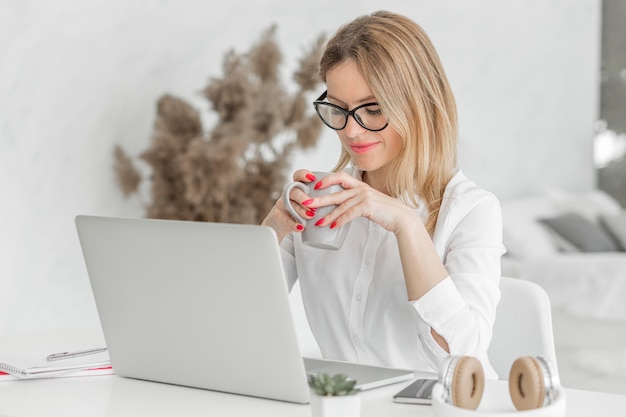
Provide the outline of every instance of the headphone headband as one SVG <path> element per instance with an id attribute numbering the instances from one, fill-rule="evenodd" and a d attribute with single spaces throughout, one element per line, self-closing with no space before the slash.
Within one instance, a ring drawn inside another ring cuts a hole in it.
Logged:
<path id="1" fill-rule="evenodd" d="M 462 356 L 450 355 L 444 362 L 440 372 L 440 376 L 439 380 L 442 382 L 444 391 L 444 397 L 447 404 L 452 404 L 452 395 L 451 391 L 453 380 L 453 371 L 461 357 Z"/>
<path id="2" fill-rule="evenodd" d="M 544 401 L 543 405 L 547 406 L 555 402 L 558 397 L 559 392 L 558 389 L 560 386 L 560 380 L 559 376 L 554 367 L 545 357 L 541 356 L 534 357 L 542 369 L 542 373 L 544 381 L 545 393 Z"/>

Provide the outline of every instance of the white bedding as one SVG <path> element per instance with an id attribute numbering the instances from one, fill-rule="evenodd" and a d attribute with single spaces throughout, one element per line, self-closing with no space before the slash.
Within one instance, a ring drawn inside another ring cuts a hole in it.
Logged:
<path id="1" fill-rule="evenodd" d="M 527 259 L 516 270 L 517 277 L 538 283 L 546 290 L 550 298 L 553 308 L 578 317 L 626 321 L 626 253 L 621 252 L 613 253 L 576 253 L 550 254 L 550 256 Z"/>
<path id="2" fill-rule="evenodd" d="M 599 189 L 583 192 L 548 191 L 503 202 L 504 240 L 509 253 L 502 258 L 502 274 L 536 282 L 545 289 L 551 299 L 553 324 L 560 376 L 565 386 L 621 393 L 626 393 L 626 252 L 574 252 L 538 221 L 540 219 L 552 218 L 568 213 L 577 213 L 596 223 L 602 216 L 620 215 L 625 212 L 618 202 Z"/>

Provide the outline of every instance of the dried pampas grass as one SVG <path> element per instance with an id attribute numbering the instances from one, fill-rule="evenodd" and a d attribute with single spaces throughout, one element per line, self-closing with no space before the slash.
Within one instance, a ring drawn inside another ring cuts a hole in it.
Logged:
<path id="1" fill-rule="evenodd" d="M 287 179 L 290 159 L 296 149 L 306 149 L 316 145 L 322 126 L 307 100 L 307 94 L 317 88 L 317 66 L 325 39 L 321 35 L 304 54 L 293 76 L 297 90 L 291 95 L 280 82 L 281 52 L 275 40 L 276 27 L 272 26 L 262 34 L 259 40 L 247 53 L 239 54 L 232 50 L 224 55 L 222 77 L 211 78 L 202 92 L 218 120 L 209 132 L 204 132 L 200 113 L 184 100 L 167 94 L 159 99 L 156 106 L 156 117 L 151 142 L 139 158 L 147 163 L 151 169 L 150 182 L 151 195 L 146 206 L 146 217 L 155 218 L 257 224 L 261 222 L 273 205 Z M 119 145 L 114 150 L 116 177 L 122 193 L 126 196 L 138 193 L 142 178 L 133 161 Z"/>

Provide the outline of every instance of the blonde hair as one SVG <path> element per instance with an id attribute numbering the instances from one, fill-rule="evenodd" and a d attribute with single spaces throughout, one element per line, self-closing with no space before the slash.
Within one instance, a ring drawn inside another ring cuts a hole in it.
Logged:
<path id="1" fill-rule="evenodd" d="M 380 105 L 382 111 L 389 119 L 390 128 L 394 128 L 403 139 L 403 150 L 396 159 L 391 162 L 388 172 L 387 187 L 391 195 L 415 207 L 419 205 L 417 195 L 424 199 L 429 213 L 426 226 L 430 234 L 434 231 L 445 188 L 455 171 L 457 163 L 457 147 L 458 127 L 456 105 L 450 86 L 435 48 L 422 28 L 407 17 L 385 11 L 379 11 L 370 15 L 362 16 L 340 28 L 329 41 L 320 62 L 319 77 L 325 83 L 327 73 L 347 59 L 353 59 Z M 350 161 L 350 155 L 343 149 L 336 170 L 342 170 Z"/>

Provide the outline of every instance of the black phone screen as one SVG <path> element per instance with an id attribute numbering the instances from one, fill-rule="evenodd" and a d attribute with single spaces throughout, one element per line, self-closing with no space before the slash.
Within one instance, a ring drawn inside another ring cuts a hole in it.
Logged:
<path id="1" fill-rule="evenodd" d="M 396 394 L 393 398 L 395 402 L 417 404 L 431 404 L 432 392 L 433 387 L 438 381 L 435 379 L 418 379 Z"/>

